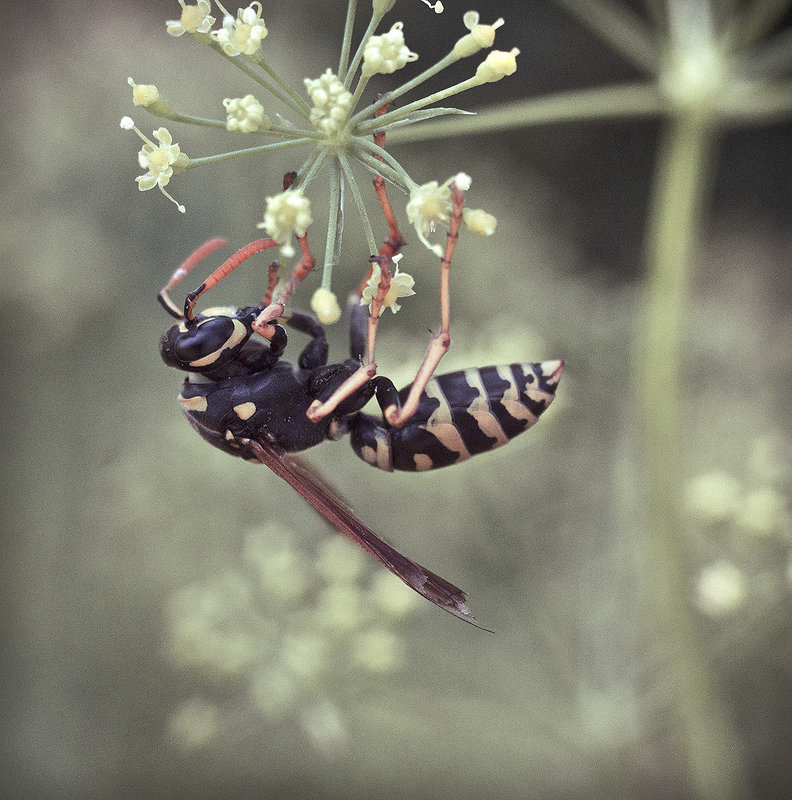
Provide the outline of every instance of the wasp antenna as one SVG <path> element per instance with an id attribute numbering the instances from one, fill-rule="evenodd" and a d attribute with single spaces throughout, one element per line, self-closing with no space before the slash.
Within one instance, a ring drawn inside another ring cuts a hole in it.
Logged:
<path id="1" fill-rule="evenodd" d="M 228 244 L 227 240 L 221 237 L 213 237 L 194 250 L 173 273 L 169 281 L 158 294 L 158 299 L 167 312 L 178 319 L 184 318 L 184 314 L 171 299 L 169 293 L 193 268 L 210 254 Z"/>
<path id="2" fill-rule="evenodd" d="M 198 297 L 218 283 L 252 255 L 278 245 L 273 238 L 263 238 L 250 243 L 239 250 L 222 264 L 193 292 L 188 295 L 185 304 L 184 316 L 189 320 L 193 319 L 193 309 Z"/>

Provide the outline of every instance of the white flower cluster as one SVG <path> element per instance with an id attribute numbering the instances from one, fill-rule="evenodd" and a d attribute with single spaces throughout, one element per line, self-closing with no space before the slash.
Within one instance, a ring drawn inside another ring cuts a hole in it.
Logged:
<path id="1" fill-rule="evenodd" d="M 305 196 L 302 188 L 286 190 L 277 195 L 266 198 L 266 207 L 263 221 L 256 226 L 261 229 L 265 229 L 268 235 L 281 245 L 287 245 L 293 233 L 299 236 L 305 235 L 307 227 L 312 223 L 310 199 Z"/>
<path id="2" fill-rule="evenodd" d="M 262 4 L 256 1 L 243 9 L 239 8 L 236 19 L 230 15 L 224 15 L 222 28 L 211 33 L 212 37 L 220 44 L 224 52 L 229 56 L 246 55 L 253 55 L 260 47 L 262 41 L 268 34 L 268 30 L 264 22 L 261 18 L 262 10 Z"/>
<path id="3" fill-rule="evenodd" d="M 251 93 L 242 98 L 224 99 L 223 104 L 226 110 L 227 119 L 226 128 L 230 131 L 247 133 L 272 127 L 271 120 L 265 115 L 263 106 Z"/>
<path id="4" fill-rule="evenodd" d="M 316 724 L 298 716 L 306 707 L 330 711 L 339 735 L 343 729 L 342 713 L 324 697 L 325 690 L 357 673 L 386 673 L 398 667 L 404 656 L 404 643 L 396 631 L 397 622 L 421 606 L 419 596 L 382 569 L 372 577 L 366 568 L 370 562 L 362 551 L 338 535 L 325 540 L 315 553 L 297 547 L 290 532 L 273 525 L 253 531 L 246 537 L 243 568 L 227 570 L 210 581 L 188 586 L 172 595 L 167 608 L 167 650 L 174 665 L 212 677 L 234 677 L 246 683 L 249 704 L 269 721 L 291 717 L 313 735 Z M 172 736 L 185 748 L 204 745 L 222 731 L 222 723 L 239 705 L 232 700 L 229 710 L 198 695 L 173 713 L 170 728 Z"/>
<path id="5" fill-rule="evenodd" d="M 328 68 L 323 75 L 316 79 L 303 79 L 306 89 L 313 105 L 310 114 L 310 121 L 316 129 L 329 134 L 337 132 L 344 126 L 351 110 L 352 94 L 347 90 L 337 76 Z"/>
<path id="6" fill-rule="evenodd" d="M 406 46 L 402 30 L 403 22 L 396 22 L 387 33 L 377 36 L 370 37 L 364 49 L 363 58 L 363 75 L 384 74 L 390 74 L 403 67 L 408 63 L 416 60 L 419 56 Z"/>

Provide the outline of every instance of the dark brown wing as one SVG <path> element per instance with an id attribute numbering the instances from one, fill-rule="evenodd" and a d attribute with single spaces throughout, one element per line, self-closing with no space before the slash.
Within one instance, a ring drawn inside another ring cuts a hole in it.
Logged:
<path id="1" fill-rule="evenodd" d="M 433 603 L 459 618 L 477 627 L 481 627 L 471 615 L 466 604 L 466 595 L 462 590 L 401 554 L 385 542 L 358 519 L 343 499 L 318 474 L 314 469 L 294 455 L 284 453 L 270 445 L 247 439 L 239 438 L 239 442 L 274 472 L 286 481 L 339 531 L 349 537 L 365 549 L 408 586 Z"/>

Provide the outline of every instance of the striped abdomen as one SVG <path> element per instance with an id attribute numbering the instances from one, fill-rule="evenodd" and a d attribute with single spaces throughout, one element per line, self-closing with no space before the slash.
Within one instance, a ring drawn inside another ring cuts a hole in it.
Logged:
<path id="1" fill-rule="evenodd" d="M 422 471 L 446 466 L 498 447 L 532 426 L 553 400 L 564 364 L 561 360 L 470 369 L 437 376 L 428 383 L 416 413 L 402 429 L 391 428 L 380 419 L 361 413 L 349 423 L 353 449 L 365 461 L 384 470 Z M 406 399 L 410 386 L 400 391 L 402 403 Z"/>

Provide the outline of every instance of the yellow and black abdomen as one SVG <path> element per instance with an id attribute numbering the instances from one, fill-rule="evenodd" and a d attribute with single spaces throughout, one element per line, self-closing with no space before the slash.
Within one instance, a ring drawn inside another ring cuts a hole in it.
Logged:
<path id="1" fill-rule="evenodd" d="M 437 376 L 430 381 L 421 397 L 417 413 L 401 428 L 391 428 L 382 419 L 360 413 L 349 424 L 353 449 L 366 462 L 385 470 L 422 471 L 446 466 L 498 447 L 532 426 L 553 400 L 564 364 L 562 360 L 468 369 Z M 405 402 L 410 386 L 399 391 L 400 401 Z"/>

